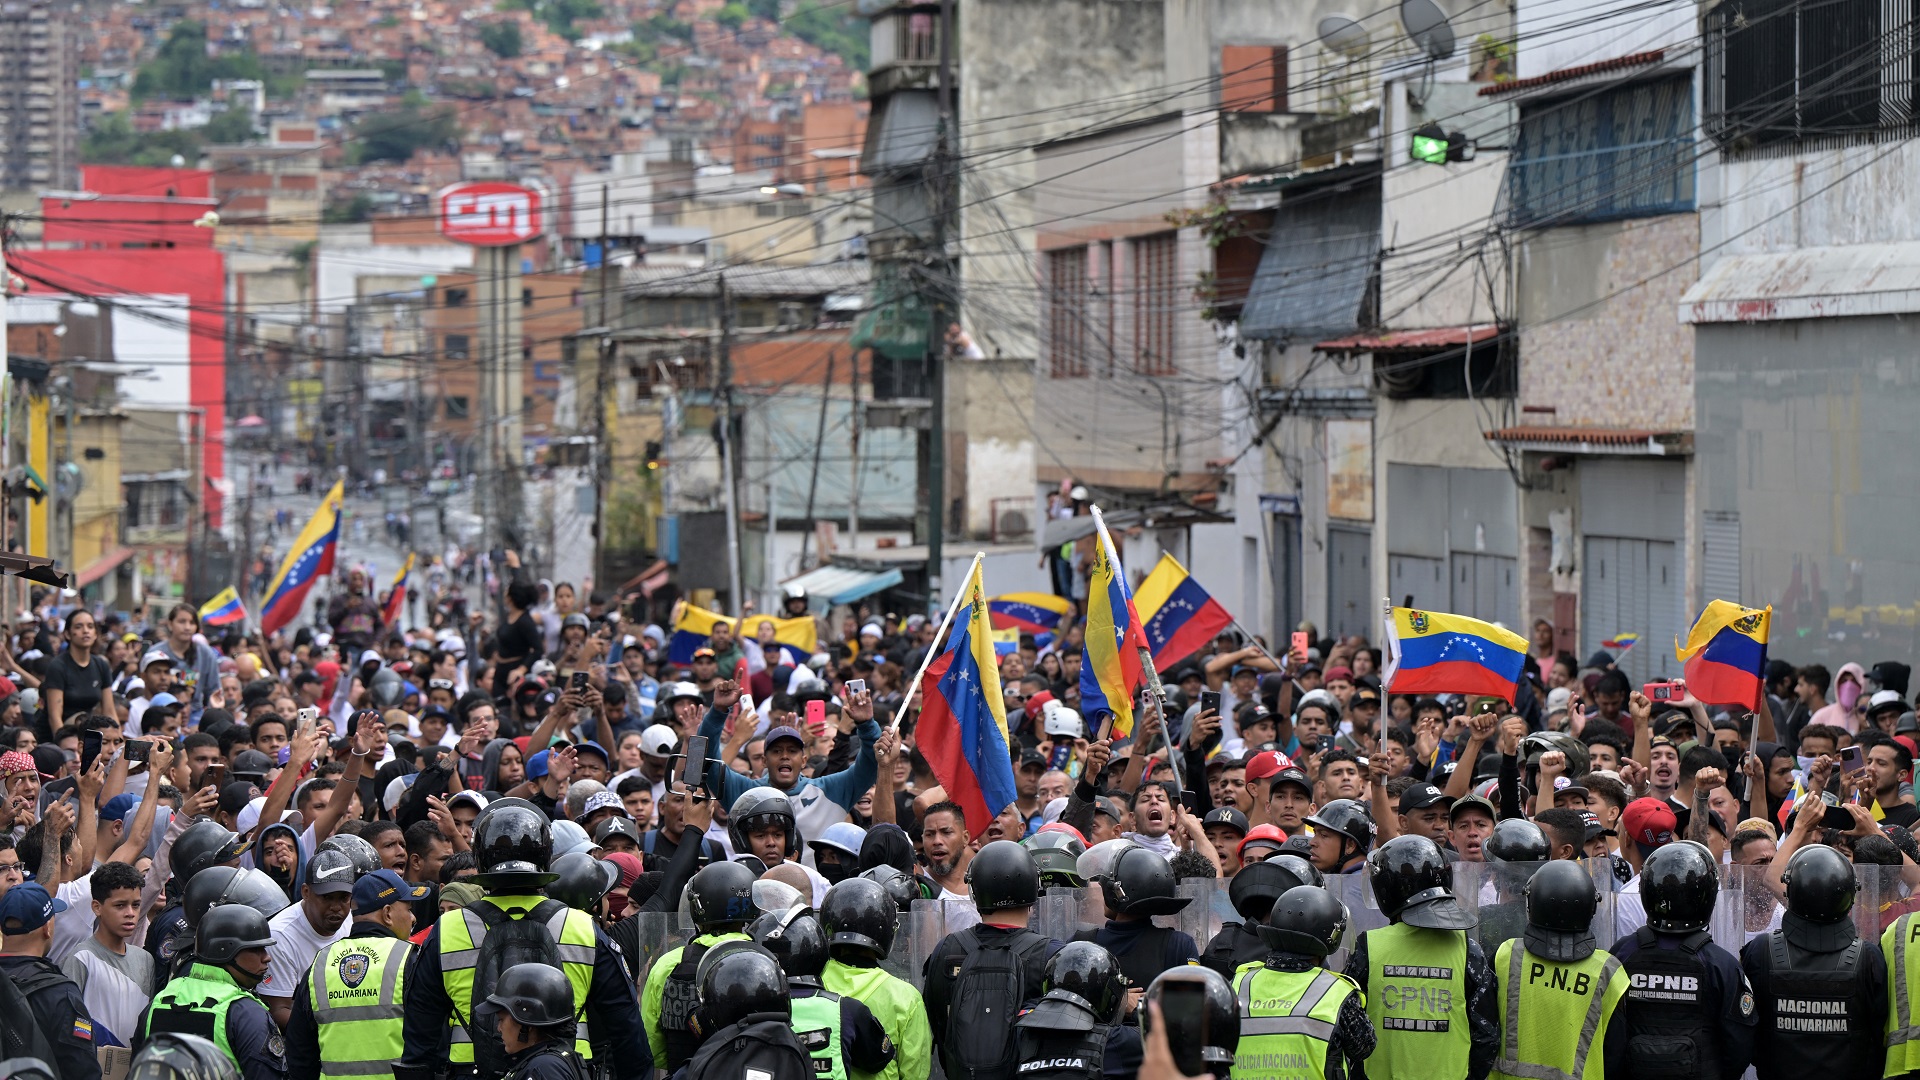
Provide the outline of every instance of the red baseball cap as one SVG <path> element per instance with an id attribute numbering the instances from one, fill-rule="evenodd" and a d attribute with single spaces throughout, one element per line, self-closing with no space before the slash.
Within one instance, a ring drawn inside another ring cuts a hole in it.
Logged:
<path id="1" fill-rule="evenodd" d="M 1263 751 L 1253 756 L 1246 764 L 1246 780 L 1251 781 L 1268 778 L 1277 774 L 1293 764 L 1287 756 L 1277 751 Z"/>
<path id="2" fill-rule="evenodd" d="M 1677 819 L 1672 807 L 1664 800 L 1652 797 L 1644 797 L 1630 802 L 1624 809 L 1621 820 L 1623 834 L 1645 849 L 1658 848 L 1674 841 Z"/>

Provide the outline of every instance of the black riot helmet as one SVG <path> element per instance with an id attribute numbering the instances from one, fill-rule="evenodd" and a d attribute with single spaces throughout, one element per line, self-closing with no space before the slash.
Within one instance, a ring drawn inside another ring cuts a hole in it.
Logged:
<path id="1" fill-rule="evenodd" d="M 1649 925 L 1656 931 L 1672 933 L 1690 933 L 1707 927 L 1716 903 L 1718 888 L 1718 865 L 1708 850 L 1697 842 L 1681 841 L 1660 847 L 1646 857 L 1641 876 L 1641 895 Z"/>
<path id="2" fill-rule="evenodd" d="M 698 987 L 700 1006 L 706 1020 L 704 1027 L 716 1032 L 754 1014 L 770 1013 L 791 1017 L 791 1003 L 785 974 L 776 959 L 764 950 L 749 946 L 730 949 L 715 958 L 711 964 L 702 962 Z"/>
<path id="3" fill-rule="evenodd" d="M 1017 841 L 999 840 L 984 845 L 970 862 L 965 875 L 975 907 L 981 913 L 1031 907 L 1039 901 L 1039 874 L 1030 852 Z"/>
<path id="4" fill-rule="evenodd" d="M 551 825 L 547 817 L 536 808 L 518 800 L 503 800 L 488 805 L 475 820 L 472 848 L 479 872 L 472 880 L 490 893 L 531 893 L 554 881 L 557 875 L 547 871 L 552 849 Z"/>
<path id="5" fill-rule="evenodd" d="M 1590 926 L 1598 907 L 1599 893 L 1587 871 L 1577 862 L 1561 860 L 1546 863 L 1535 871 L 1524 889 L 1527 918 L 1524 941 L 1527 950 L 1544 959 L 1560 962 L 1576 962 L 1590 956 L 1596 945 Z"/>
<path id="6" fill-rule="evenodd" d="M 515 964 L 502 972 L 495 990 L 486 999 L 487 1003 L 506 1013 L 523 1025 L 540 1028 L 567 1023 L 575 1018 L 574 996 L 571 984 L 565 973 L 558 968 L 539 963 Z"/>
<path id="7" fill-rule="evenodd" d="M 317 845 L 316 852 L 333 851 L 346 855 L 352 862 L 356 879 L 382 868 L 382 861 L 376 849 L 367 841 L 357 835 L 338 834 Z"/>
<path id="8" fill-rule="evenodd" d="M 1551 847 L 1543 831 L 1535 822 L 1521 818 L 1508 818 L 1498 822 L 1484 845 L 1484 854 L 1490 860 L 1512 863 L 1546 863 L 1551 855 Z"/>
<path id="9" fill-rule="evenodd" d="M 1241 1020 L 1237 1000 L 1226 979 L 1210 969 L 1198 966 L 1181 966 L 1166 971 L 1152 981 L 1145 991 L 1140 1012 L 1143 1036 L 1152 1029 L 1152 1012 L 1147 1003 L 1161 1003 L 1170 986 L 1184 984 L 1187 989 L 1196 983 L 1205 1003 L 1202 1015 L 1188 1015 L 1185 1010 L 1162 1010 L 1170 1046 L 1174 1048 L 1175 1064 L 1183 1074 L 1192 1076 L 1210 1071 L 1219 1076 L 1227 1075 L 1239 1042 Z"/>
<path id="10" fill-rule="evenodd" d="M 241 1075 L 235 1063 L 211 1040 L 199 1036 L 168 1032 L 154 1032 L 139 1052 L 132 1059 L 127 1076 L 128 1080 L 240 1080 Z M 1 1069 L 6 1075 L 18 1075 Z"/>
<path id="11" fill-rule="evenodd" d="M 1229 898 L 1234 910 L 1246 920 L 1263 921 L 1270 911 L 1273 903 L 1288 890 L 1304 883 L 1284 867 L 1267 860 L 1243 866 L 1230 881 Z"/>
<path id="12" fill-rule="evenodd" d="M 1078 873 L 1077 862 L 1086 849 L 1085 843 L 1069 831 L 1043 829 L 1020 842 L 1031 854 L 1038 873 L 1041 888 L 1083 888 L 1087 881 Z"/>
<path id="13" fill-rule="evenodd" d="M 1346 906 L 1322 887 L 1304 886 L 1290 890 L 1276 901 L 1265 923 L 1258 928 L 1259 937 L 1274 951 L 1293 955 L 1323 958 L 1338 950 L 1350 921 Z"/>
<path id="14" fill-rule="evenodd" d="M 1280 867 L 1291 875 L 1294 884 L 1288 888 L 1300 885 L 1324 886 L 1324 875 L 1308 858 L 1289 852 L 1283 852 L 1272 856 L 1256 865 L 1271 864 Z"/>
<path id="15" fill-rule="evenodd" d="M 241 904 L 226 904 L 210 908 L 196 926 L 195 955 L 197 960 L 215 966 L 228 966 L 244 950 L 269 947 L 273 942 L 266 917 L 254 908 Z"/>
<path id="16" fill-rule="evenodd" d="M 830 955 L 827 938 L 816 914 L 804 905 L 781 911 L 770 911 L 762 914 L 747 927 L 746 932 L 751 939 L 776 957 L 787 977 L 791 979 L 819 979 Z"/>
<path id="17" fill-rule="evenodd" d="M 918 884 L 913 876 L 890 865 L 882 864 L 860 873 L 859 878 L 879 883 L 897 905 L 898 910 L 907 911 L 914 900 L 922 898 Z"/>
<path id="18" fill-rule="evenodd" d="M 1191 902 L 1191 898 L 1181 898 L 1176 895 L 1177 878 L 1168 860 L 1154 851 L 1133 845 L 1118 852 L 1108 872 L 1099 878 L 1106 905 L 1121 914 L 1148 917 L 1178 913 Z"/>
<path id="19" fill-rule="evenodd" d="M 1836 924 L 1846 919 L 1855 901 L 1857 885 L 1852 865 L 1834 848 L 1823 845 L 1810 845 L 1793 852 L 1782 874 L 1788 914 L 1808 923 L 1821 926 Z"/>
<path id="20" fill-rule="evenodd" d="M 1376 832 L 1376 826 L 1366 805 L 1352 799 L 1337 799 L 1329 802 L 1304 820 L 1312 827 L 1316 835 L 1329 831 L 1341 836 L 1354 846 L 1350 853 L 1343 846 L 1342 862 L 1356 854 L 1364 855 L 1372 848 Z"/>
<path id="21" fill-rule="evenodd" d="M 194 875 L 184 891 L 183 914 L 188 926 L 195 927 L 210 908 L 223 904 L 242 904 L 253 908 L 269 919 L 290 904 L 285 892 L 269 875 L 258 869 L 245 869 L 216 865 Z"/>
<path id="22" fill-rule="evenodd" d="M 893 897 L 877 882 L 862 876 L 839 883 L 829 890 L 820 907 L 820 917 L 833 957 L 858 966 L 875 966 L 890 953 L 898 924 L 898 907 Z"/>
<path id="23" fill-rule="evenodd" d="M 247 840 L 210 819 L 203 819 L 188 826 L 174 841 L 170 862 L 182 884 L 188 883 L 200 871 L 237 860 L 248 848 Z"/>
<path id="24" fill-rule="evenodd" d="M 1390 840 L 1368 855 L 1367 866 L 1370 884 L 1381 911 L 1391 919 L 1426 929 L 1465 930 L 1475 926 L 1478 920 L 1468 913 L 1451 891 L 1452 871 L 1437 843 L 1425 837 L 1404 834 Z"/>
<path id="25" fill-rule="evenodd" d="M 620 869 L 613 863 L 596 859 L 585 850 L 564 854 L 553 861 L 552 870 L 557 877 L 543 889 L 545 895 L 577 910 L 592 913 L 598 912 L 601 902 L 618 882 Z"/>
<path id="26" fill-rule="evenodd" d="M 757 828 L 770 824 L 784 829 L 784 854 L 790 858 L 797 856 L 800 850 L 800 840 L 792 803 L 787 795 L 770 786 L 761 786 L 748 789 L 729 808 L 727 828 L 734 851 L 744 853 L 751 851 L 748 836 Z"/>
<path id="27" fill-rule="evenodd" d="M 736 862 L 711 863 L 694 874 L 687 885 L 687 900 L 692 922 L 699 933 L 706 934 L 738 930 L 758 915 L 760 911 L 753 899 L 753 888 L 757 875 L 750 869 Z"/>
<path id="28" fill-rule="evenodd" d="M 1043 985 L 1044 999 L 1067 1001 L 1090 1010 L 1098 1023 L 1114 1021 L 1125 998 L 1125 980 L 1117 961 L 1107 949 L 1092 942 L 1071 942 L 1064 946 L 1047 962 Z"/>

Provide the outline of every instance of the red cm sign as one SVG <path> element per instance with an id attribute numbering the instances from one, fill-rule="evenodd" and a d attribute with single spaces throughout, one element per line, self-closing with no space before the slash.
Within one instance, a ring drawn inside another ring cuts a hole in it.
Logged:
<path id="1" fill-rule="evenodd" d="M 440 233 L 450 240 L 480 246 L 502 246 L 516 244 L 532 239 L 540 233 L 541 196 L 539 192 L 521 186 L 499 182 L 478 181 L 455 184 L 442 189 L 436 195 Z"/>

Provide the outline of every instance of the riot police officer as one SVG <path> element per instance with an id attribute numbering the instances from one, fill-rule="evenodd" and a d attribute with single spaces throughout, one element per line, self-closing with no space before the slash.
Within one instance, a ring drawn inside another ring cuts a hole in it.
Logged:
<path id="1" fill-rule="evenodd" d="M 1539 868 L 1525 887 L 1527 921 L 1523 937 L 1501 943 L 1492 966 L 1499 985 L 1495 995 L 1502 1042 L 1491 1075 L 1502 1080 L 1518 1080 L 1546 1075 L 1588 1077 L 1590 1056 L 1599 1051 L 1607 1074 L 1625 1075 L 1625 1027 L 1609 1023 L 1629 985 L 1619 960 L 1597 947 L 1591 928 L 1600 896 L 1587 871 L 1578 863 L 1557 860 Z"/>
<path id="2" fill-rule="evenodd" d="M 864 1002 L 890 1037 L 897 1056 L 881 1075 L 882 1080 L 924 1080 L 930 1074 L 932 1059 L 931 1032 L 924 1003 L 911 984 L 888 973 L 879 966 L 890 954 L 898 925 L 899 910 L 894 898 L 877 882 L 861 876 L 833 885 L 820 907 L 821 924 L 829 943 L 829 958 L 820 976 L 825 990 Z"/>
<path id="3" fill-rule="evenodd" d="M 134 1056 L 129 1067 L 128 1080 L 241 1080 L 238 1070 L 213 1042 L 203 1037 L 170 1033 L 157 1033 Z"/>
<path id="4" fill-rule="evenodd" d="M 1016 1022 L 1020 1080 L 1095 1080 L 1100 1077 L 1121 1078 L 1135 1076 L 1140 1066 L 1141 1047 L 1138 1031 L 1118 1023 L 1125 1000 L 1125 984 L 1117 961 L 1103 948 L 1090 942 L 1072 942 L 1063 947 L 1047 962 L 1040 1001 Z"/>
<path id="5" fill-rule="evenodd" d="M 156 995 L 142 1021 L 140 1043 L 163 1031 L 212 1039 L 220 1051 L 235 1064 L 244 1080 L 286 1080 L 283 1038 L 264 1003 L 252 993 L 268 973 L 267 949 L 272 943 L 266 918 L 253 908 L 238 903 L 213 906 L 197 923 L 193 964 Z"/>
<path id="6" fill-rule="evenodd" d="M 563 971 L 541 964 L 521 964 L 502 974 L 499 984 L 480 1008 L 484 1012 L 497 1014 L 508 1059 L 508 1072 L 503 1080 L 589 1080 L 590 1072 L 572 1045 L 576 1032 L 572 987 Z"/>
<path id="7" fill-rule="evenodd" d="M 1478 942 L 1468 932 L 1477 922 L 1451 892 L 1452 868 L 1436 843 L 1423 836 L 1403 835 L 1388 841 L 1368 856 L 1369 878 L 1375 900 L 1392 925 L 1360 933 L 1344 972 L 1362 989 L 1379 1044 L 1365 1066 L 1370 1079 L 1390 1080 L 1437 1077 L 1484 1079 L 1499 1048 L 1492 974 Z"/>
<path id="8" fill-rule="evenodd" d="M 1757 1023 L 1754 1062 L 1758 1080 L 1781 1080 L 1821 1074 L 1843 1077 L 1880 1075 L 1884 1063 L 1880 1036 L 1889 1010 L 1886 965 L 1881 952 L 1861 942 L 1850 916 L 1857 889 L 1853 866 L 1834 848 L 1816 844 L 1793 851 L 1782 874 L 1786 905 L 1780 928 L 1753 939 L 1742 949 L 1741 961 L 1755 998 Z M 1823 807 L 1816 798 L 1801 818 L 1819 814 Z M 1796 818 L 1796 836 L 1803 830 Z"/>
<path id="9" fill-rule="evenodd" d="M 1533 874 L 1551 857 L 1551 845 L 1541 827 L 1524 817 L 1499 820 L 1482 846 L 1490 882 L 1482 888 L 1476 937 L 1484 952 L 1495 952 L 1501 944 L 1522 934 L 1528 920 L 1524 891 Z"/>
<path id="10" fill-rule="evenodd" d="M 1355 873 L 1359 871 L 1373 845 L 1377 830 L 1370 811 L 1365 804 L 1351 799 L 1331 800 L 1304 820 L 1313 830 L 1311 842 L 1312 863 L 1325 874 Z"/>
<path id="11" fill-rule="evenodd" d="M 1744 1074 L 1752 1056 L 1755 1020 L 1754 1000 L 1738 960 L 1713 942 L 1707 930 L 1718 895 L 1718 864 L 1706 848 L 1695 842 L 1681 841 L 1658 848 L 1646 857 L 1640 878 L 1640 893 L 1649 920 L 1631 936 L 1617 941 L 1612 951 L 1630 976 L 1630 987 L 1615 1023 L 1626 1030 L 1636 1080 L 1732 1080 Z"/>
<path id="12" fill-rule="evenodd" d="M 1344 975 L 1323 968 L 1324 960 L 1339 948 L 1349 923 L 1347 908 L 1324 888 L 1307 886 L 1290 890 L 1275 903 L 1261 932 L 1271 951 L 1262 965 L 1251 965 L 1236 974 L 1234 989 L 1240 1012 L 1240 1040 L 1231 1071 L 1235 1080 L 1297 1080 L 1301 1077 L 1344 1078 L 1375 1051 L 1376 1036 L 1358 985 Z"/>
<path id="13" fill-rule="evenodd" d="M 751 895 L 756 874 L 741 863 L 712 863 L 695 873 L 687 885 L 687 903 L 696 933 L 692 941 L 661 956 L 649 970 L 641 997 L 641 1011 L 655 1066 L 668 1075 L 687 1063 L 702 1042 L 695 1014 L 698 1001 L 697 967 L 707 951 L 722 942 L 748 940 L 743 928 L 759 913 Z"/>
<path id="14" fill-rule="evenodd" d="M 1263 961 L 1269 950 L 1257 929 L 1265 921 L 1275 901 L 1291 888 L 1309 884 L 1318 885 L 1322 880 L 1318 871 L 1298 856 L 1280 855 L 1264 861 L 1247 864 L 1229 881 L 1229 901 L 1243 921 L 1225 923 L 1209 942 L 1200 959 L 1201 964 L 1231 980 L 1239 967 Z"/>
<path id="15" fill-rule="evenodd" d="M 1150 849 L 1126 846 L 1115 856 L 1106 873 L 1098 875 L 1107 917 L 1104 926 L 1076 933 L 1075 940 L 1094 942 L 1115 955 L 1130 986 L 1129 1023 L 1138 1023 L 1134 1007 L 1144 988 L 1165 970 L 1198 962 L 1199 951 L 1190 934 L 1154 925 L 1154 916 L 1171 915 L 1183 910 L 1192 900 L 1176 896 L 1177 879 L 1167 859 Z"/>
<path id="16" fill-rule="evenodd" d="M 170 861 L 173 875 L 168 887 L 172 903 L 151 921 L 144 946 L 155 959 L 156 978 L 163 981 L 176 971 L 174 959 L 177 952 L 191 946 L 194 930 L 185 913 L 186 888 L 201 871 L 217 866 L 237 867 L 241 857 L 248 849 L 247 839 L 209 819 L 202 819 L 186 827 L 174 841 Z"/>
<path id="17" fill-rule="evenodd" d="M 483 1022 L 477 1011 L 499 987 L 483 985 L 492 952 L 486 948 L 488 935 L 511 922 L 530 920 L 543 928 L 574 993 L 573 1013 L 585 1017 L 575 1034 L 575 1050 L 584 1058 L 592 1057 L 594 1044 L 605 1048 L 605 1060 L 597 1063 L 620 1080 L 640 1080 L 650 1070 L 632 986 L 619 950 L 589 916 L 538 894 L 557 877 L 548 871 L 552 845 L 551 825 L 545 815 L 525 799 L 507 798 L 493 801 L 476 820 L 472 847 L 480 873 L 472 880 L 488 892 L 480 902 L 443 914 L 418 948 L 406 976 L 403 1027 L 404 1052 L 393 1070 L 396 1080 L 426 1080 L 452 1066 L 452 1076 L 498 1075 L 506 1070 L 506 1052 L 492 1016 Z"/>
<path id="18" fill-rule="evenodd" d="M 982 922 L 947 935 L 929 954 L 923 966 L 924 1000 L 936 1053 L 949 1080 L 1011 1080 L 1016 1066 L 1014 1020 L 1025 1002 L 1040 996 L 1048 958 L 1059 944 L 1027 927 L 1039 895 L 1039 874 L 1030 851 L 1015 841 L 1001 840 L 983 845 L 965 870 L 971 898 Z M 976 989 L 965 1012 L 953 1012 L 957 990 Z"/>
<path id="19" fill-rule="evenodd" d="M 1197 965 L 1166 971 L 1145 989 L 1140 1011 L 1142 1040 L 1149 1038 L 1155 1022 L 1153 1006 L 1158 1006 L 1168 1044 L 1176 1048 L 1174 1064 L 1184 1075 L 1198 1075 L 1206 1071 L 1221 1079 L 1229 1076 L 1241 1040 L 1242 1020 L 1235 996 L 1227 981 L 1211 970 Z M 1189 1010 L 1168 1010 L 1164 1003 L 1176 990 L 1199 998 L 1200 1008 Z"/>
<path id="20" fill-rule="evenodd" d="M 701 1029 L 710 1033 L 683 1072 L 684 1080 L 814 1080 L 815 1060 L 804 1050 L 794 1029 L 785 975 L 773 956 L 754 944 L 729 942 L 708 952 L 699 965 Z"/>
<path id="21" fill-rule="evenodd" d="M 802 904 L 781 911 L 764 913 L 746 929 L 750 938 L 777 958 L 786 977 L 793 1027 L 802 1047 L 814 1061 L 814 1075 L 822 1080 L 847 1080 L 856 1072 L 869 1075 L 883 1072 L 896 1056 L 890 1039 L 866 1005 L 853 998 L 833 994 L 822 988 L 821 975 L 828 960 L 829 946 L 817 915 Z"/>

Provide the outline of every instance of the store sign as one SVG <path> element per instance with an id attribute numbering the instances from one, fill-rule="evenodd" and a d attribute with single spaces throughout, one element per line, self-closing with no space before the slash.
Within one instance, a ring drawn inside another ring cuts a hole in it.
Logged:
<path id="1" fill-rule="evenodd" d="M 538 191 L 512 184 L 482 181 L 456 184 L 442 189 L 437 195 L 439 230 L 448 240 L 480 246 L 506 246 L 531 240 L 540 233 L 541 196 Z"/>

